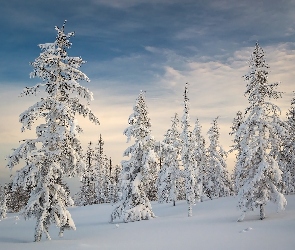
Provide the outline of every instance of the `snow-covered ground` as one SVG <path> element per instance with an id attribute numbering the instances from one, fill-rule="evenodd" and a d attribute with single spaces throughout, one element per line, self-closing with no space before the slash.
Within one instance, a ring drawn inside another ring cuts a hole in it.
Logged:
<path id="1" fill-rule="evenodd" d="M 164 204 L 152 203 L 153 211 L 158 217 L 152 220 L 127 223 L 119 223 L 109 224 L 109 218 L 114 206 L 108 204 L 69 208 L 77 227 L 77 231 L 65 231 L 64 238 L 58 238 L 58 229 L 53 226 L 50 228 L 51 242 L 44 239 L 38 243 L 34 243 L 34 220 L 25 221 L 21 218 L 17 219 L 16 214 L 8 214 L 8 218 L 0 221 L 0 249 L 23 250 L 27 249 L 31 250 L 38 249 L 45 250 L 49 249 L 60 250 L 64 249 L 73 250 L 77 249 L 128 250 L 143 249 L 153 250 L 178 249 L 182 250 L 195 249 L 204 250 L 208 249 L 213 250 L 219 249 L 250 250 L 280 250 L 295 249 L 295 195 L 287 196 L 288 204 L 285 211 L 276 214 L 276 207 L 270 203 L 266 207 L 266 217 L 265 221 L 260 221 L 258 211 L 247 214 L 244 222 L 236 222 L 240 213 L 236 208 L 237 200 L 233 197 L 210 200 L 200 203 L 193 207 L 193 217 L 187 218 L 187 206 L 185 201 L 179 201 L 175 207 L 170 204 Z"/>

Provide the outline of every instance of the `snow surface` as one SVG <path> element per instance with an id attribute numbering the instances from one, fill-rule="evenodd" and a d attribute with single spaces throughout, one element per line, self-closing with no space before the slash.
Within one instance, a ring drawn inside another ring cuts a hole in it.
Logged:
<path id="1" fill-rule="evenodd" d="M 119 222 L 109 223 L 110 215 L 114 208 L 111 204 L 102 204 L 83 207 L 68 208 L 77 227 L 77 231 L 65 231 L 63 239 L 58 237 L 58 228 L 52 226 L 49 230 L 52 240 L 48 241 L 44 238 L 38 243 L 33 243 L 34 235 L 35 220 L 26 221 L 14 214 L 8 214 L 8 217 L 0 222 L 0 249 L 24 250 L 28 249 L 32 250 L 39 249 L 45 250 L 50 249 L 65 249 L 74 250 L 78 249 L 125 250 L 139 249 L 144 250 L 187 249 L 214 250 L 218 249 L 235 250 L 251 249 L 286 250 L 295 248 L 295 195 L 286 196 L 288 203 L 286 210 L 280 213 L 276 213 L 276 205 L 269 203 L 266 207 L 266 220 L 259 221 L 259 211 L 247 213 L 244 222 L 236 222 L 241 212 L 236 209 L 237 198 L 229 197 L 206 201 L 198 203 L 193 209 L 193 217 L 187 217 L 187 205 L 185 201 L 178 201 L 175 208 L 171 203 L 160 204 L 152 202 L 153 211 L 157 217 L 151 220 L 125 223 Z"/>

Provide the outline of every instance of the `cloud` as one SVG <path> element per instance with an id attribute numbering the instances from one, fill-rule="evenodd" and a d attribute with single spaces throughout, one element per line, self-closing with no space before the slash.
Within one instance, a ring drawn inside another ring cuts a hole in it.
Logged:
<path id="1" fill-rule="evenodd" d="M 28 77 L 30 70 L 28 65 L 40 52 L 36 44 L 54 41 L 55 34 L 54 25 L 62 25 L 64 19 L 68 19 L 67 31 L 76 31 L 72 49 L 68 53 L 72 56 L 81 55 L 83 59 L 89 61 L 81 68 L 91 79 L 91 83 L 81 83 L 94 92 L 94 101 L 90 106 L 100 119 L 101 125 L 96 127 L 87 120 L 77 117 L 85 132 L 80 138 L 84 146 L 91 140 L 95 142 L 101 133 L 105 141 L 105 151 L 118 164 L 122 159 L 122 153 L 127 146 L 123 131 L 128 125 L 127 120 L 132 111 L 133 104 L 140 90 L 146 90 L 146 99 L 150 114 L 153 134 L 157 140 L 162 140 L 164 132 L 170 127 L 170 119 L 176 111 L 182 116 L 184 83 L 189 82 L 190 111 L 192 126 L 196 118 L 200 119 L 205 137 L 214 117 L 218 116 L 221 129 L 221 143 L 228 150 L 232 139 L 228 134 L 232 119 L 238 110 L 244 110 L 248 103 L 244 96 L 245 83 L 242 77 L 247 71 L 247 62 L 258 39 L 266 53 L 266 59 L 270 67 L 269 82 L 281 81 L 279 90 L 286 92 L 283 99 L 276 101 L 282 109 L 282 118 L 290 105 L 295 77 L 295 44 L 291 42 L 294 37 L 295 10 L 293 1 L 239 1 L 229 0 L 201 1 L 157 0 L 151 1 L 143 0 L 109 1 L 105 0 L 81 1 L 36 1 L 23 2 L 12 0 L 3 2 L 0 16 L 3 38 L 1 49 L 4 56 L 0 66 L 2 75 L 0 99 L 3 107 L 0 111 L 1 117 L 5 117 L 5 122 L 0 124 L 0 142 L 1 156 L 9 154 L 11 147 L 17 147 L 19 139 L 34 137 L 34 131 L 21 133 L 18 115 L 35 102 L 36 98 L 17 98 L 22 86 L 35 84 Z M 2 156 L 0 163 L 0 171 L 5 164 Z"/>
<path id="2" fill-rule="evenodd" d="M 167 89 L 171 89 L 173 93 L 165 96 L 167 102 L 172 104 L 170 110 L 167 106 L 167 113 L 173 114 L 174 104 L 182 105 L 182 95 L 185 82 L 189 82 L 189 96 L 191 104 L 190 114 L 193 122 L 196 118 L 200 119 L 205 131 L 209 128 L 211 122 L 216 116 L 220 116 L 219 122 L 221 123 L 222 144 L 228 149 L 231 144 L 231 139 L 228 135 L 232 120 L 238 110 L 244 111 L 248 104 L 247 99 L 244 95 L 246 82 L 244 81 L 242 76 L 246 74 L 248 70 L 247 62 L 254 47 L 246 47 L 236 51 L 225 61 L 223 60 L 219 61 L 214 57 L 209 60 L 203 61 L 193 57 L 185 61 L 178 67 L 172 67 L 170 63 L 171 58 L 167 59 L 167 64 L 163 66 L 165 72 L 159 80 L 154 86 L 162 86 Z M 290 106 L 291 96 L 294 89 L 293 80 L 295 76 L 295 52 L 294 47 L 295 43 L 282 43 L 277 46 L 265 46 L 266 60 L 270 67 L 269 82 L 281 82 L 277 90 L 286 92 L 283 98 L 275 101 L 282 109 L 282 119 L 285 119 L 285 113 Z M 160 53 L 161 50 L 154 48 L 148 50 L 155 53 Z M 180 62 L 182 57 L 181 55 L 177 61 Z M 167 54 L 164 50 L 162 53 Z"/>
<path id="3" fill-rule="evenodd" d="M 185 0 L 181 1 L 177 0 L 123 0 L 125 1 L 119 0 L 92 0 L 93 4 L 105 5 L 117 8 L 128 8 L 144 4 L 150 4 L 154 5 L 155 4 L 159 4 L 168 5 L 178 3 L 192 2 L 192 0 Z"/>
<path id="4" fill-rule="evenodd" d="M 145 47 L 145 49 L 162 60 L 153 62 L 153 67 L 159 67 L 159 73 L 154 77 L 150 77 L 153 81 L 144 80 L 145 84 L 131 87 L 127 80 L 129 71 L 136 75 L 134 79 L 140 78 L 142 74 L 136 65 L 150 57 L 136 56 L 116 58 L 103 67 L 103 63 L 92 65 L 91 71 L 101 67 L 121 68 L 127 71 L 125 80 L 120 79 L 119 74 L 117 79 L 107 79 L 96 77 L 87 85 L 94 93 L 95 100 L 91 103 L 91 108 L 100 119 L 101 125 L 97 127 L 84 119 L 78 117 L 79 124 L 85 129 L 80 138 L 85 146 L 91 140 L 95 142 L 101 133 L 105 141 L 106 152 L 118 163 L 122 160 L 122 153 L 127 146 L 123 131 L 128 125 L 127 120 L 132 111 L 132 107 L 140 89 L 147 90 L 146 98 L 151 118 L 153 134 L 157 140 L 162 140 L 163 135 L 170 125 L 170 119 L 176 111 L 182 116 L 183 91 L 185 82 L 189 82 L 189 96 L 191 104 L 190 114 L 192 127 L 196 118 L 199 118 L 202 125 L 204 136 L 209 128 L 212 121 L 216 116 L 220 116 L 219 122 L 221 127 L 221 142 L 228 151 L 232 139 L 228 134 L 232 120 L 238 110 L 244 110 L 247 105 L 247 100 L 244 96 L 245 84 L 242 77 L 247 71 L 247 63 L 254 46 L 242 48 L 236 51 L 226 60 L 219 60 L 215 57 L 199 58 L 194 56 L 186 58 L 172 50 L 153 47 Z M 17 98 L 20 91 L 17 87 L 8 87 L 2 88 L 1 99 L 7 103 L 6 108 L 1 110 L 1 117 L 6 117 L 5 123 L 1 124 L 0 134 L 2 150 L 7 156 L 13 143 L 15 148 L 21 138 L 35 137 L 34 132 L 20 133 L 20 126 L 17 116 L 33 103 L 39 97 Z M 277 101 L 282 108 L 284 115 L 290 104 L 293 81 L 295 77 L 295 56 L 293 43 L 282 43 L 277 46 L 265 46 L 266 58 L 271 70 L 269 82 L 281 81 L 280 90 L 289 93 L 282 99 Z M 127 69 L 134 67 L 132 71 Z"/>

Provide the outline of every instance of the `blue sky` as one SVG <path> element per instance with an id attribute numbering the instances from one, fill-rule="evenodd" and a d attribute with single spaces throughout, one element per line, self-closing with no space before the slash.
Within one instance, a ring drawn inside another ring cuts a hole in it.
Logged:
<path id="1" fill-rule="evenodd" d="M 257 40 L 264 49 L 270 69 L 270 82 L 281 81 L 279 90 L 286 92 L 283 99 L 276 101 L 282 109 L 282 119 L 290 105 L 295 76 L 295 1 L 251 0 L 242 1 L 234 0 L 102 0 L 53 0 L 49 1 L 31 0 L 26 1 L 14 0 L 1 2 L 0 15 L 0 35 L 1 39 L 0 54 L 0 114 L 1 118 L 0 131 L 0 183 L 6 181 L 9 175 L 4 158 L 11 152 L 11 148 L 18 146 L 18 140 L 35 137 L 33 132 L 20 133 L 21 124 L 17 122 L 19 114 L 39 99 L 34 97 L 18 98 L 19 94 L 24 87 L 34 85 L 39 79 L 29 79 L 29 73 L 33 70 L 29 64 L 39 55 L 40 51 L 37 45 L 41 43 L 53 42 L 56 35 L 54 25 L 61 26 L 67 19 L 66 32 L 76 31 L 72 40 L 73 46 L 68 52 L 70 56 L 80 56 L 88 62 L 80 68 L 91 79 L 91 83 L 80 83 L 93 91 L 95 100 L 90 105 L 100 120 L 101 126 L 95 126 L 78 117 L 78 121 L 84 128 L 84 133 L 80 138 L 84 145 L 90 140 L 95 142 L 101 133 L 105 141 L 105 151 L 118 164 L 122 159 L 122 153 L 128 145 L 122 133 L 127 126 L 128 117 L 132 112 L 132 106 L 140 90 L 145 90 L 152 124 L 152 130 L 156 140 L 162 140 L 164 132 L 169 128 L 171 118 L 175 112 L 182 113 L 182 97 L 185 82 L 189 82 L 191 107 L 190 114 L 193 127 L 195 119 L 199 117 L 205 137 L 212 120 L 218 115 L 221 129 L 221 143 L 227 151 L 232 139 L 228 134 L 232 119 L 238 110 L 244 110 L 248 104 L 243 94 L 246 86 L 242 76 L 247 73 L 247 62 Z M 230 155 L 228 164 L 232 169 L 234 156 Z"/>

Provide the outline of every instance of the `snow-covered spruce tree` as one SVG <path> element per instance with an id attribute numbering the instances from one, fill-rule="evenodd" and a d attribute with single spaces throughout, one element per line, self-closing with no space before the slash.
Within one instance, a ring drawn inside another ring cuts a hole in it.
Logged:
<path id="1" fill-rule="evenodd" d="M 286 138 L 283 143 L 283 148 L 281 158 L 279 163 L 280 167 L 283 172 L 282 179 L 283 177 L 283 183 L 284 191 L 286 194 L 295 193 L 295 154 L 294 156 L 295 148 L 295 97 L 294 97 L 291 102 L 291 108 L 288 110 L 287 115 L 287 120 L 286 122 L 287 126 L 287 130 L 288 132 Z"/>
<path id="2" fill-rule="evenodd" d="M 6 187 L 4 186 L 0 186 L 0 220 L 4 219 L 5 217 L 6 219 L 7 213 L 7 201 L 6 197 L 7 197 Z"/>
<path id="3" fill-rule="evenodd" d="M 99 123 L 97 119 L 88 106 L 93 97 L 92 92 L 82 86 L 78 83 L 83 80 L 89 81 L 88 77 L 78 69 L 85 62 L 79 57 L 68 57 L 67 50 L 71 45 L 69 40 L 75 33 L 64 34 L 65 22 L 62 28 L 56 27 L 57 35 L 55 42 L 42 44 L 39 45 L 42 51 L 37 59 L 31 63 L 34 69 L 30 77 L 39 77 L 44 82 L 31 87 L 26 87 L 20 96 L 35 94 L 41 89 L 44 89 L 46 96 L 25 111 L 20 116 L 20 121 L 22 124 L 22 133 L 27 129 L 31 129 L 34 122 L 39 118 L 43 118 L 46 122 L 36 127 L 37 139 L 26 139 L 21 144 L 9 157 L 7 166 L 12 169 L 14 166 L 19 164 L 22 158 L 26 164 L 16 175 L 14 181 L 14 187 L 22 186 L 25 190 L 29 185 L 35 187 L 32 191 L 28 202 L 22 213 L 25 219 L 33 217 L 37 220 L 35 231 L 35 241 L 40 241 L 43 233 L 50 239 L 48 231 L 50 225 L 55 224 L 60 230 L 60 236 L 62 236 L 65 229 L 71 229 L 75 230 L 75 225 L 66 206 L 74 203 L 65 189 L 62 179 L 64 177 L 72 177 L 82 173 L 85 167 L 81 145 L 77 138 L 82 129 L 77 123 L 75 116 L 79 114 L 89 118 L 89 120 L 97 124 Z M 87 102 L 86 106 L 81 102 L 79 98 L 84 98 Z"/>
<path id="4" fill-rule="evenodd" d="M 24 187 L 18 187 L 13 190 L 13 181 L 11 178 L 11 181 L 7 184 L 5 185 L 6 189 L 6 195 L 7 209 L 9 212 L 16 213 L 20 212 L 26 205 L 30 197 L 30 194 L 32 190 L 34 187 L 28 187 L 25 189 L 22 188 Z"/>
<path id="5" fill-rule="evenodd" d="M 195 148 L 194 147 L 194 138 L 192 132 L 188 129 L 190 129 L 189 104 L 188 91 L 188 85 L 187 82 L 185 86 L 184 97 L 184 112 L 181 123 L 183 129 L 181 134 L 182 146 L 182 155 L 181 157 L 184 169 L 183 170 L 183 175 L 185 179 L 185 188 L 186 198 L 188 205 L 188 216 L 191 217 L 192 215 L 192 207 L 196 201 L 196 196 L 200 195 L 196 191 L 197 179 L 198 171 L 198 167 L 196 164 L 194 153 Z"/>
<path id="6" fill-rule="evenodd" d="M 178 115 L 176 113 L 172 120 L 171 128 L 167 130 L 164 136 L 164 140 L 160 144 L 160 153 L 162 161 L 162 165 L 158 175 L 157 183 L 158 191 L 158 202 L 162 203 L 165 202 L 171 202 L 172 200 L 174 207 L 176 202 L 178 194 L 177 187 L 177 180 L 179 176 L 180 172 L 180 164 L 179 162 L 181 158 L 181 144 L 180 135 L 178 131 L 179 121 Z"/>
<path id="7" fill-rule="evenodd" d="M 112 179 L 112 167 L 113 169 L 112 163 L 112 159 L 110 158 L 108 162 L 108 163 L 107 167 L 108 166 L 106 182 L 107 188 L 107 202 L 110 203 L 114 200 L 114 193 Z"/>
<path id="8" fill-rule="evenodd" d="M 117 165 L 113 167 L 112 166 L 111 171 L 110 183 L 112 190 L 111 188 L 111 193 L 110 202 L 113 203 L 117 203 L 119 200 L 120 196 L 121 178 L 120 176 L 121 172 L 122 169 L 120 165 Z"/>
<path id="9" fill-rule="evenodd" d="M 109 164 L 109 170 L 108 187 L 108 202 L 112 203 L 116 203 L 119 201 L 119 197 L 118 192 L 119 194 L 120 177 L 121 167 L 120 169 L 119 165 L 113 166 L 111 157 L 110 159 Z"/>
<path id="10" fill-rule="evenodd" d="M 112 166 L 112 162 L 111 158 L 106 158 L 105 165 L 105 173 L 104 186 L 105 194 L 106 200 L 105 198 L 105 203 L 110 203 L 113 196 L 112 186 L 111 179 Z"/>
<path id="11" fill-rule="evenodd" d="M 86 164 L 86 168 L 83 174 L 81 190 L 76 194 L 76 205 L 88 205 L 106 203 L 110 202 L 110 178 L 111 164 L 109 159 L 104 153 L 104 142 L 101 135 L 100 136 L 98 142 L 94 150 L 89 146 L 85 158 Z"/>
<path id="12" fill-rule="evenodd" d="M 195 160 L 199 170 L 198 179 L 196 186 L 197 190 L 201 189 L 200 190 L 201 201 L 203 200 L 203 196 L 205 195 L 209 197 L 211 196 L 208 193 L 209 188 L 206 186 L 208 185 L 207 178 L 207 157 L 206 150 L 205 139 L 201 134 L 201 130 L 202 126 L 200 124 L 198 118 L 195 123 L 195 126 L 193 132 L 193 136 L 195 145 L 194 150 L 194 154 Z"/>
<path id="13" fill-rule="evenodd" d="M 134 138 L 135 142 L 132 146 L 128 147 L 124 152 L 124 156 L 130 156 L 129 160 L 122 160 L 121 186 L 122 185 L 121 189 L 122 195 L 121 199 L 111 215 L 111 222 L 117 219 L 123 218 L 124 222 L 137 221 L 144 219 L 149 219 L 155 217 L 150 202 L 147 197 L 143 183 L 143 179 L 148 174 L 151 163 L 155 163 L 156 159 L 154 149 L 155 145 L 155 141 L 151 133 L 151 124 L 146 104 L 144 92 L 142 90 L 137 98 L 133 108 L 134 112 L 130 116 L 128 120 L 130 126 L 123 132 L 127 137 L 127 142 L 130 142 L 131 138 Z"/>
<path id="14" fill-rule="evenodd" d="M 233 188 L 231 180 L 229 174 L 227 170 L 226 159 L 227 154 L 219 144 L 219 135 L 220 135 L 219 131 L 218 122 L 217 124 L 218 117 L 213 120 L 212 127 L 208 130 L 209 141 L 209 145 L 207 149 L 207 157 L 208 171 L 207 182 L 208 182 L 207 186 L 209 190 L 208 191 L 211 197 L 222 197 L 231 195 L 233 192 Z"/>
<path id="15" fill-rule="evenodd" d="M 143 177 L 142 182 L 145 194 L 146 194 L 149 201 L 157 201 L 157 195 L 158 191 L 157 186 L 156 184 L 160 167 L 159 162 L 150 162 L 149 169 L 146 171 L 148 171 Z"/>
<path id="16" fill-rule="evenodd" d="M 177 195 L 177 200 L 186 200 L 186 192 L 185 179 L 183 175 L 183 171 L 181 169 L 179 176 L 179 178 L 177 178 L 176 183 L 176 188 L 178 192 Z"/>
<path id="17" fill-rule="evenodd" d="M 97 203 L 97 197 L 95 187 L 96 174 L 97 174 L 95 170 L 94 156 L 94 151 L 92 147 L 92 142 L 89 142 L 86 153 L 85 157 L 85 161 L 86 167 L 82 176 L 80 191 L 77 193 L 76 198 L 75 204 L 79 206 L 83 206 L 95 204 Z"/>
<path id="18" fill-rule="evenodd" d="M 238 220 L 239 221 L 243 220 L 247 211 L 252 210 L 256 207 L 260 207 L 260 220 L 265 218 L 264 207 L 269 200 L 277 203 L 279 209 L 284 209 L 287 203 L 285 197 L 279 192 L 278 188 L 282 179 L 282 172 L 279 168 L 276 158 L 279 152 L 274 152 L 282 142 L 286 132 L 284 123 L 279 119 L 278 115 L 280 112 L 279 107 L 265 100 L 268 99 L 276 99 L 281 97 L 281 93 L 275 90 L 279 83 L 268 84 L 268 67 L 265 61 L 264 52 L 257 42 L 249 62 L 250 71 L 244 76 L 247 83 L 245 94 L 248 98 L 250 106 L 246 110 L 245 115 L 245 119 L 235 133 L 236 148 L 241 150 L 236 163 L 236 184 L 239 200 L 238 207 L 242 210 L 242 214 Z"/>
<path id="19" fill-rule="evenodd" d="M 108 157 L 104 154 L 104 142 L 102 138 L 101 133 L 99 139 L 95 148 L 95 161 L 96 167 L 95 165 L 96 177 L 96 187 L 97 203 L 104 203 L 108 202 L 108 189 L 109 169 L 109 161 Z"/>
<path id="20" fill-rule="evenodd" d="M 233 120 L 233 124 L 231 128 L 231 133 L 230 131 L 229 135 L 233 135 L 236 133 L 243 122 L 244 121 L 244 117 L 241 111 L 238 111 L 235 118 Z M 236 151 L 236 160 L 238 160 L 240 158 L 241 154 L 241 138 L 239 137 L 235 137 L 233 141 L 235 145 L 232 148 L 229 152 L 230 153 L 234 151 Z M 235 180 L 237 174 L 236 167 L 235 167 L 233 172 L 232 179 L 233 180 Z M 235 181 L 233 181 L 233 186 L 235 194 L 237 194 L 237 188 L 235 184 Z"/>

